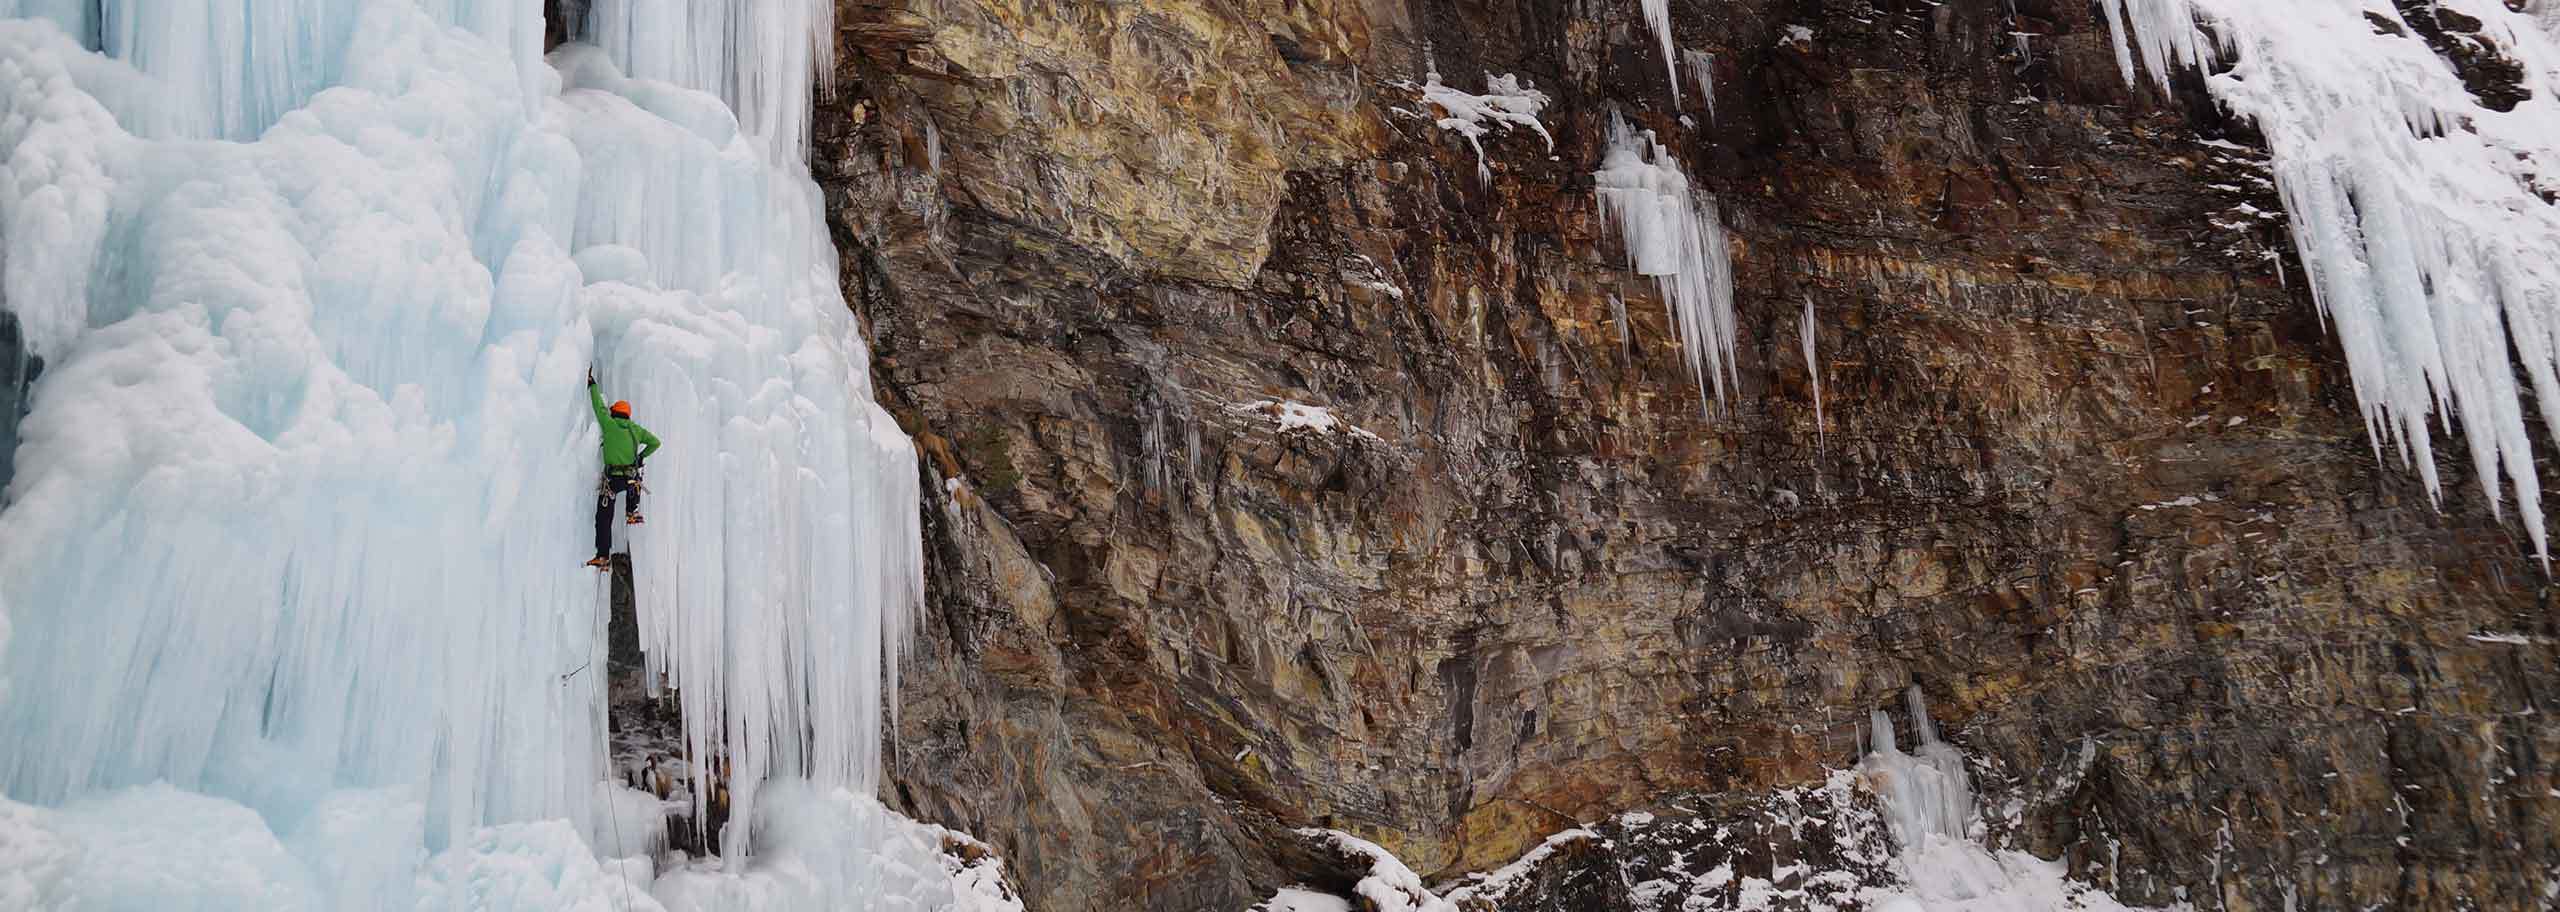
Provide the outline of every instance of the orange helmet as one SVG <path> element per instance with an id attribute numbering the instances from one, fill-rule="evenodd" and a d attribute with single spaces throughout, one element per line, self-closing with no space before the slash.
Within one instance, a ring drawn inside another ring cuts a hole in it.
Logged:
<path id="1" fill-rule="evenodd" d="M 610 407 L 610 411 L 615 417 L 628 418 L 632 413 L 632 407 L 628 401 L 616 401 Z"/>

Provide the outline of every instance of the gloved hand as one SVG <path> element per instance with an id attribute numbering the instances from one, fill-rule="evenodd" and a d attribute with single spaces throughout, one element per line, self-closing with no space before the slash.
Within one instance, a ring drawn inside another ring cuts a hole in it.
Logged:
<path id="1" fill-rule="evenodd" d="M 596 386 L 598 381 L 593 368 L 591 366 L 587 372 L 587 382 L 591 387 Z"/>

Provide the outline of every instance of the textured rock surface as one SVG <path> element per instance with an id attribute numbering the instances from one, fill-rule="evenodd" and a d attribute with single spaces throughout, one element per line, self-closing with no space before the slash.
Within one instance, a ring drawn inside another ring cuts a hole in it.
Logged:
<path id="1" fill-rule="evenodd" d="M 1715 117 L 1687 72 L 1679 111 L 1636 3 L 917 1 L 842 8 L 844 53 L 815 154 L 884 393 L 930 452 L 930 623 L 907 667 L 890 802 L 997 844 L 1037 909 L 1239 909 L 1307 872 L 1285 830 L 1329 826 L 1372 838 L 1431 876 L 1498 867 L 1555 830 L 1684 794 L 1764 794 L 1854 762 L 1858 722 L 1916 681 L 1956 744 L 2019 777 L 2019 841 L 2140 902 L 2186 895 L 2209 904 L 2522 908 L 2537 899 L 2560 855 L 2554 636 L 2545 578 L 2449 452 L 2441 513 L 2406 472 L 2377 463 L 2311 303 L 2287 284 L 2283 225 L 2234 213 L 2278 206 L 2255 161 L 2204 140 L 2250 138 L 2195 98 L 2155 99 L 2119 83 L 2102 27 L 2070 0 L 1756 0 L 1674 5 L 1679 46 L 1714 54 Z M 1743 330 L 1739 395 L 1702 404 L 1651 283 L 1628 274 L 1589 191 L 1612 109 L 1670 136 L 1731 227 Z M 1464 142 L 1432 125 L 1415 88 L 1430 64 L 1461 90 L 1516 72 L 1548 94 L 1553 153 L 1532 133 L 1490 134 L 1488 185 Z M 1325 406 L 1342 427 L 1284 430 L 1267 401 Z M 1816 324 L 1822 421 L 1795 327 L 1809 301 Z"/>
<path id="2" fill-rule="evenodd" d="M 43 361 L 29 350 L 16 317 L 13 313 L 0 312 L 0 491 L 5 491 L 13 472 L 19 424 L 31 406 L 29 394 L 43 367 Z"/>

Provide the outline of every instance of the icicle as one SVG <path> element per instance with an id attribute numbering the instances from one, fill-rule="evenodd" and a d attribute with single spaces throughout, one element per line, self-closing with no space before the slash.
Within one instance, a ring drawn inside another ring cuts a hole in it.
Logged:
<path id="1" fill-rule="evenodd" d="M 1675 42 L 1669 6 L 1671 0 L 1640 0 L 1641 11 L 1658 40 L 1660 52 L 1665 64 L 1674 110 L 1679 107 L 1681 90 L 1678 74 L 1679 57 L 1675 50 Z"/>
<path id="2" fill-rule="evenodd" d="M 1800 323 L 1801 346 L 1805 365 L 1811 381 L 1815 409 L 1818 440 L 1825 431 L 1825 425 L 1821 367 L 1816 355 L 1816 326 L 1812 302 L 1809 297 L 1805 302 Z"/>
<path id="3" fill-rule="evenodd" d="M 1694 193 L 1677 159 L 1647 131 L 1639 132 L 1613 112 L 1608 149 L 1594 178 L 1603 215 L 1617 226 L 1635 272 L 1655 279 L 1672 317 L 1703 400 L 1722 402 L 1739 377 L 1733 362 L 1736 338 L 1731 269 L 1726 235 L 1713 197 Z"/>
<path id="4" fill-rule="evenodd" d="M 1933 722 L 1928 713 L 1924 695 L 1916 683 L 1905 690 L 1905 701 L 1907 710 L 1912 717 L 1918 746 L 1924 748 L 1942 743 Z"/>
<path id="5" fill-rule="evenodd" d="M 2508 364 L 2521 365 L 2547 426 L 2560 426 L 2560 270 L 2548 253 L 2560 247 L 2560 212 L 2542 199 L 2560 140 L 2560 105 L 2550 73 L 2560 68 L 2560 45 L 2530 16 L 2486 0 L 2447 4 L 2484 23 L 2476 41 L 2519 62 L 2528 98 L 2507 113 L 2486 109 L 2452 68 L 2410 29 L 2376 30 L 2366 5 L 2345 0 L 2274 4 L 2245 0 L 2103 0 L 2122 76 L 2132 81 L 2137 59 L 2165 93 L 2174 66 L 2207 67 L 2224 58 L 2230 68 L 2204 80 L 2217 101 L 2255 123 L 2270 145 L 2271 165 L 2312 292 L 2345 353 L 2377 456 L 2385 446 L 2418 471 L 2431 494 L 2439 491 L 2429 419 L 2462 425 L 2482 490 L 2497 513 L 2509 487 L 2538 557 L 2549 553 L 2521 388 Z"/>
<path id="6" fill-rule="evenodd" d="M 938 128 L 929 116 L 924 121 L 924 134 L 929 175 L 940 177 L 943 155 L 943 148 Z"/>
<path id="7" fill-rule="evenodd" d="M 606 49 L 621 70 L 636 78 L 662 81 L 714 94 L 726 102 L 741 129 L 760 140 L 769 161 L 805 161 L 809 148 L 809 116 L 812 96 L 830 87 L 835 35 L 832 0 L 590 0 L 587 39 Z"/>
<path id="8" fill-rule="evenodd" d="M 1716 97 L 1714 68 L 1715 54 L 1685 48 L 1681 53 L 1699 89 L 1709 117 L 1708 122 L 1712 127 L 1716 119 Z"/>

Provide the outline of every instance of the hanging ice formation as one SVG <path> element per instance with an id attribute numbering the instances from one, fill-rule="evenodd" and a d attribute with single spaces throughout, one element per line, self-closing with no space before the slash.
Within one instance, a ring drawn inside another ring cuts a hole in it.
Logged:
<path id="1" fill-rule="evenodd" d="M 2063 865 L 2021 851 L 1987 849 L 1964 755 L 1940 738 L 1929 717 L 1919 689 L 1914 686 L 1905 695 L 1917 742 L 1909 753 L 1899 750 L 1891 718 L 1880 710 L 1871 714 L 1873 749 L 1858 766 L 1858 773 L 1881 801 L 1888 830 L 1898 850 L 1894 865 L 1903 882 L 1899 889 L 1870 899 L 1869 907 L 1885 912 L 2045 912 L 2057 909 L 2079 909 L 2088 912 L 2128 912 L 2128 908 L 2105 893 L 2070 879 Z"/>
<path id="2" fill-rule="evenodd" d="M 174 890 L 198 908 L 389 908 L 431 903 L 625 909 L 751 902 L 858 907 L 950 888 L 866 883 L 905 866 L 870 855 L 893 822 L 872 801 L 882 709 L 920 583 L 915 455 L 868 389 L 867 354 L 841 296 L 818 192 L 801 164 L 812 75 L 827 71 L 828 2 L 595 0 L 589 22 L 602 43 L 543 55 L 541 0 L 289 0 L 222 7 L 123 0 L 0 0 L 0 65 L 0 301 L 43 362 L 0 520 L 0 822 L 0 845 L 44 845 L 31 826 L 82 846 L 53 876 L 109 908 L 152 907 Z M 691 752 L 728 761 L 735 820 L 757 820 L 762 861 L 737 871 L 745 826 L 727 835 L 732 869 L 645 876 L 646 860 L 606 863 L 586 846 L 627 844 L 623 794 L 604 786 L 600 657 L 605 583 L 584 567 L 597 438 L 579 387 L 590 364 L 668 445 L 651 461 L 650 524 L 630 528 L 647 661 L 681 691 Z M 755 815 L 761 782 L 804 791 L 782 814 Z"/>
<path id="3" fill-rule="evenodd" d="M 2429 421 L 2461 423 L 2483 491 L 2495 508 L 2509 486 L 2538 556 L 2550 552 L 2515 364 L 2530 379 L 2545 427 L 2560 427 L 2560 261 L 2560 209 L 2545 200 L 2560 187 L 2560 46 L 2533 16 L 2496 0 L 2449 0 L 2425 6 L 2479 21 L 2479 32 L 2447 36 L 2514 63 L 2523 100 L 2484 101 L 2392 3 L 2377 0 L 2103 0 L 2124 78 L 2136 80 L 2136 61 L 2166 92 L 2173 66 L 2209 70 L 2204 84 L 2221 105 L 2255 123 L 2266 139 L 2294 238 L 2317 300 L 2345 353 L 2377 459 L 2386 442 L 2438 492 Z"/>
<path id="4" fill-rule="evenodd" d="M 1661 54 L 1665 63 L 1674 109 L 1679 108 L 1680 88 L 1678 73 L 1679 58 L 1675 50 L 1675 41 L 1670 12 L 1670 0 L 1639 0 L 1642 13 L 1658 41 Z"/>
<path id="5" fill-rule="evenodd" d="M 1594 178 L 1602 216 L 1617 227 L 1635 272 L 1654 279 L 1668 307 L 1703 399 L 1712 391 L 1714 401 L 1721 402 L 1738 379 L 1734 364 L 1736 337 L 1732 277 L 1725 231 L 1713 197 L 1693 191 L 1679 162 L 1651 131 L 1639 131 L 1613 112 L 1607 149 Z"/>
<path id="6" fill-rule="evenodd" d="M 1683 49 L 1681 54 L 1698 86 L 1708 115 L 1708 121 L 1711 126 L 1717 118 L 1716 107 L 1714 67 L 1715 54 L 1691 49 Z"/>

